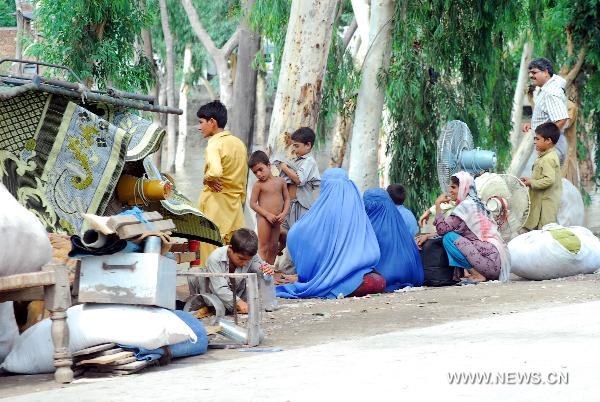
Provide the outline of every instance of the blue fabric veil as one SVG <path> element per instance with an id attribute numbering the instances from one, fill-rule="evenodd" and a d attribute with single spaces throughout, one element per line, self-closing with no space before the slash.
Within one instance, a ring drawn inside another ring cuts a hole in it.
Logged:
<path id="1" fill-rule="evenodd" d="M 381 188 L 365 190 L 364 197 L 365 209 L 376 235 L 381 253 L 381 257 L 376 267 L 377 271 L 385 278 L 387 284 L 385 290 L 389 292 L 407 286 L 419 286 L 423 285 L 424 275 L 420 255 L 414 239 L 412 237 L 400 213 L 386 191 Z"/>
<path id="2" fill-rule="evenodd" d="M 363 281 L 363 276 L 373 270 L 379 259 L 380 255 L 377 239 L 365 212 L 363 202 L 358 189 L 343 169 L 333 168 L 325 171 L 322 177 L 320 196 L 310 210 L 293 226 L 288 235 L 287 245 L 298 274 L 298 282 L 276 287 L 277 296 L 285 298 L 335 298 L 339 295 L 347 296 L 357 289 Z"/>

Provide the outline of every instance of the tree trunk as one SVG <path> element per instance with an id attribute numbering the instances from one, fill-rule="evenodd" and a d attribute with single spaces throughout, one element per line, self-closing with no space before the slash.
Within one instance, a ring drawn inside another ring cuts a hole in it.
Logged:
<path id="1" fill-rule="evenodd" d="M 192 44 L 188 43 L 185 47 L 181 85 L 179 93 L 179 107 L 183 112 L 183 114 L 179 116 L 179 123 L 177 144 L 175 160 L 176 170 L 179 171 L 183 170 L 186 154 L 187 143 L 186 143 L 188 127 L 187 122 L 189 84 L 190 76 L 192 69 Z"/>
<path id="2" fill-rule="evenodd" d="M 370 11 L 369 0 L 351 0 L 352 7 L 357 24 L 360 41 L 357 51 L 356 59 L 362 64 L 365 58 L 368 49 L 370 30 Z"/>
<path id="3" fill-rule="evenodd" d="M 217 70 L 217 74 L 219 78 L 220 100 L 228 109 L 232 107 L 233 89 L 233 82 L 231 70 L 229 66 L 229 57 L 238 45 L 239 37 L 239 27 L 224 45 L 219 50 L 208 33 L 204 28 L 192 3 L 191 0 L 181 0 L 181 3 L 186 12 L 189 21 L 195 34 L 203 45 L 209 55 L 213 60 Z"/>
<path id="4" fill-rule="evenodd" d="M 533 43 L 528 39 L 524 44 L 520 65 L 517 83 L 513 100 L 513 106 L 511 119 L 512 127 L 510 138 L 513 156 L 516 152 L 524 134 L 521 128 L 522 124 L 523 100 L 525 96 L 526 88 L 528 77 L 528 65 L 531 60 L 533 49 Z"/>
<path id="5" fill-rule="evenodd" d="M 286 132 L 293 131 L 300 127 L 305 126 L 315 129 L 318 118 L 320 105 L 322 97 L 322 87 L 332 35 L 332 30 L 338 4 L 338 0 L 292 0 L 291 8 L 281 66 L 269 132 L 268 146 L 271 154 L 282 158 L 285 153 L 284 136 Z"/>
<path id="6" fill-rule="evenodd" d="M 378 186 L 378 149 L 385 90 L 378 82 L 378 73 L 388 68 L 391 54 L 391 22 L 394 11 L 394 0 L 371 0 L 371 17 L 369 41 L 369 50 L 366 56 L 362 72 L 361 86 L 359 91 L 352 135 L 349 175 L 355 182 L 361 191 L 369 188 Z"/>
<path id="7" fill-rule="evenodd" d="M 352 126 L 352 121 L 350 117 L 337 114 L 334 126 L 334 130 L 330 155 L 329 167 L 342 167 L 346 151 L 348 140 Z"/>
<path id="8" fill-rule="evenodd" d="M 581 123 L 582 128 L 579 131 L 579 140 L 585 149 L 586 153 L 585 157 L 579 161 L 579 165 L 580 177 L 582 185 L 586 186 L 593 182 L 595 175 L 594 155 L 595 151 L 594 140 L 591 134 L 593 129 L 593 122 L 594 114 L 598 112 L 592 109 L 586 118 L 582 118 Z M 577 158 L 581 158 L 579 154 Z"/>
<path id="9" fill-rule="evenodd" d="M 575 187 L 579 188 L 579 174 L 577 154 L 577 132 L 578 118 L 580 107 L 580 90 L 578 82 L 573 82 L 567 89 L 567 96 L 569 100 L 568 108 L 570 125 L 564 132 L 568 146 L 568 150 L 562 170 L 563 177 L 570 181 Z"/>
<path id="10" fill-rule="evenodd" d="M 16 18 L 17 30 L 15 48 L 15 59 L 23 59 L 23 48 L 22 43 L 24 32 L 24 20 L 22 12 L 21 0 L 15 0 L 16 13 Z M 18 74 L 22 75 L 24 67 L 22 63 L 16 63 L 16 69 Z"/>
<path id="11" fill-rule="evenodd" d="M 240 36 L 238 48 L 236 71 L 233 89 L 233 104 L 230 125 L 231 131 L 244 142 L 247 146 L 248 151 L 251 151 L 253 143 L 254 123 L 254 118 L 256 99 L 257 72 L 252 66 L 254 59 L 260 48 L 260 36 L 249 28 L 247 20 L 248 15 L 256 0 L 247 0 L 244 5 L 244 16 L 240 24 Z"/>
<path id="12" fill-rule="evenodd" d="M 257 74 L 256 95 L 255 125 L 255 133 L 254 142 L 261 150 L 266 146 L 266 131 L 267 127 L 266 116 L 267 101 L 266 86 L 266 82 L 265 77 L 261 74 Z"/>
<path id="13" fill-rule="evenodd" d="M 169 24 L 166 0 L 159 0 L 161 19 L 161 23 L 165 42 L 166 54 L 166 70 L 167 76 L 166 85 L 167 105 L 171 107 L 176 107 L 175 102 L 174 64 L 173 47 L 173 39 Z M 169 113 L 167 117 L 167 158 L 165 170 L 169 172 L 174 172 L 175 166 L 176 137 L 177 119 L 177 115 Z"/>

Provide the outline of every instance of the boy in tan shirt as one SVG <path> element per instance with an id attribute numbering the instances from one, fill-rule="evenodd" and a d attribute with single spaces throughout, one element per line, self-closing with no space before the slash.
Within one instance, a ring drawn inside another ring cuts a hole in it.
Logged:
<path id="1" fill-rule="evenodd" d="M 547 224 L 557 222 L 557 218 L 562 190 L 562 176 L 560 170 L 560 164 L 558 155 L 555 148 L 560 136 L 559 128 L 553 122 L 547 122 L 536 127 L 534 142 L 538 157 L 535 161 L 533 166 L 531 178 L 523 177 L 521 179 L 524 184 L 529 187 L 530 203 L 531 203 L 529 216 L 524 226 L 525 229 L 530 230 L 540 229 Z"/>

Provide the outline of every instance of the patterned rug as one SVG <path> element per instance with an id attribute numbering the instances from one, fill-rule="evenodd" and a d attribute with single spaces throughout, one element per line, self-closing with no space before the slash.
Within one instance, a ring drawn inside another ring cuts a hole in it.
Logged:
<path id="1" fill-rule="evenodd" d="M 165 132 L 160 126 L 136 114 L 104 104 L 86 104 L 85 108 L 63 97 L 32 90 L 12 97 L 0 99 L 0 180 L 17 200 L 35 214 L 51 232 L 79 233 L 82 223 L 81 212 L 103 215 L 109 202 L 114 199 L 113 195 L 116 184 L 126 162 L 136 164 L 159 147 Z M 175 191 L 169 200 L 161 202 L 157 209 L 167 218 L 173 219 L 179 235 L 219 245 L 221 240 L 218 228 L 190 203 L 183 195 Z M 150 177 L 161 177 L 159 171 L 151 164 L 151 157 L 143 160 L 144 168 Z"/>
<path id="2" fill-rule="evenodd" d="M 102 214 L 121 173 L 132 133 L 120 129 L 67 99 L 35 91 L 31 91 L 0 103 L 0 175 L 4 184 L 20 203 L 30 209 L 51 231 L 63 231 L 71 234 L 78 233 L 82 223 L 81 212 Z"/>

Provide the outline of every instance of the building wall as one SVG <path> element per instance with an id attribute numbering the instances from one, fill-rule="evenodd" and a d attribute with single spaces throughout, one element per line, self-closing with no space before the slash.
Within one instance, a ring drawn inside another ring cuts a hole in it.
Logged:
<path id="1" fill-rule="evenodd" d="M 16 50 L 16 35 L 17 29 L 14 27 L 0 27 L 0 58 L 14 58 Z"/>

